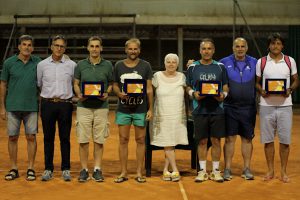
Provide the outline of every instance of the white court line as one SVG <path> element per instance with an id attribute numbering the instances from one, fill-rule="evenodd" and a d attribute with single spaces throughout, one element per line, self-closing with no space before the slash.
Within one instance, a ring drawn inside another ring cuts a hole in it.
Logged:
<path id="1" fill-rule="evenodd" d="M 188 198 L 186 194 L 185 190 L 182 183 L 181 182 L 180 180 L 178 183 L 180 190 L 181 193 L 183 197 L 183 200 L 188 200 Z"/>

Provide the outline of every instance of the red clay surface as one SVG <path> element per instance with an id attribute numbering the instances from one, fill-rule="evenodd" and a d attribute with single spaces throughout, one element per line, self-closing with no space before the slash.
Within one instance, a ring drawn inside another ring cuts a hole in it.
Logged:
<path id="1" fill-rule="evenodd" d="M 117 126 L 113 124 L 114 114 L 112 111 L 110 114 L 111 128 L 110 126 L 111 134 L 105 145 L 103 167 L 103 171 L 105 178 L 105 182 L 101 183 L 97 183 L 91 180 L 86 183 L 78 183 L 77 178 L 79 174 L 80 167 L 78 151 L 78 146 L 75 135 L 75 127 L 72 128 L 71 143 L 71 160 L 73 181 L 69 182 L 65 182 L 61 179 L 59 142 L 57 134 L 54 163 L 55 167 L 54 179 L 48 182 L 44 182 L 40 181 L 41 175 L 44 169 L 43 146 L 43 136 L 41 124 L 39 126 L 40 133 L 37 136 L 38 148 L 35 165 L 37 173 L 37 180 L 33 182 L 29 182 L 25 180 L 25 176 L 27 164 L 26 143 L 23 130 L 19 142 L 19 155 L 18 162 L 20 174 L 20 178 L 13 181 L 5 181 L 4 177 L 10 167 L 7 148 L 6 123 L 1 120 L 0 123 L 1 130 L 0 135 L 0 200 L 33 200 L 37 199 L 46 200 L 63 200 L 70 199 L 74 200 L 91 199 L 112 199 L 116 200 L 133 199 L 143 199 L 147 200 L 160 199 L 164 199 L 176 200 L 185 199 L 222 200 L 241 199 L 246 200 L 251 199 L 293 200 L 300 199 L 300 194 L 299 190 L 300 186 L 300 124 L 300 115 L 294 115 L 293 124 L 292 142 L 288 168 L 288 173 L 292 182 L 285 184 L 278 179 L 267 182 L 261 180 L 267 169 L 263 149 L 263 145 L 259 143 L 259 125 L 256 129 L 256 136 L 254 139 L 254 149 L 252 163 L 252 170 L 255 175 L 255 180 L 251 181 L 246 181 L 239 177 L 243 167 L 240 149 L 240 139 L 237 140 L 232 170 L 234 177 L 231 182 L 218 183 L 207 181 L 203 183 L 194 183 L 194 178 L 196 174 L 195 170 L 190 169 L 190 152 L 183 150 L 176 150 L 178 166 L 181 171 L 182 179 L 179 183 L 165 182 L 161 180 L 164 158 L 163 151 L 154 151 L 153 156 L 152 177 L 147 179 L 147 183 L 143 184 L 136 183 L 134 180 L 135 164 L 135 150 L 134 137 L 131 137 L 130 143 L 128 168 L 130 173 L 130 177 L 129 181 L 119 184 L 114 183 L 113 180 L 119 173 L 118 148 L 118 131 Z M 276 170 L 276 175 L 280 176 L 280 164 L 278 150 L 278 145 L 276 145 L 276 158 L 275 162 Z M 91 172 L 93 166 L 92 157 L 92 148 L 91 147 L 89 168 Z M 211 169 L 211 162 L 208 162 L 208 170 Z M 224 164 L 222 158 L 221 165 L 223 170 Z"/>

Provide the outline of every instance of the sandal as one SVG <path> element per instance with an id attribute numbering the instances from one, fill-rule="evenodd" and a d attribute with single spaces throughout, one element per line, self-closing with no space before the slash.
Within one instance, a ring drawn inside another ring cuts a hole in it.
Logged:
<path id="1" fill-rule="evenodd" d="M 145 183 L 146 182 L 146 178 L 144 177 L 137 176 L 139 177 L 135 177 L 135 180 L 139 183 Z"/>
<path id="2" fill-rule="evenodd" d="M 36 180 L 36 178 L 35 171 L 32 169 L 28 169 L 26 174 L 27 174 L 26 180 L 28 181 L 32 181 Z"/>
<path id="3" fill-rule="evenodd" d="M 19 177 L 19 174 L 17 169 L 11 169 L 7 175 L 5 175 L 5 180 L 9 181 L 12 180 L 13 180 Z"/>
<path id="4" fill-rule="evenodd" d="M 126 181 L 129 179 L 127 177 L 119 176 L 115 179 L 114 178 L 114 182 L 117 183 L 121 183 Z"/>

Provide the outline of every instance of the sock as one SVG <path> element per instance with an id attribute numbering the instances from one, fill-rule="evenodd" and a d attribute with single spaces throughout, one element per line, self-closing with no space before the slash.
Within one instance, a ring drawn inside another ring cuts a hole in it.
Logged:
<path id="1" fill-rule="evenodd" d="M 199 161 L 200 169 L 200 170 L 204 170 L 202 171 L 206 172 L 206 160 L 202 161 Z"/>
<path id="2" fill-rule="evenodd" d="M 95 172 L 98 168 L 99 172 L 101 169 L 101 168 L 97 166 L 95 166 L 94 169 Z"/>
<path id="3" fill-rule="evenodd" d="M 219 161 L 212 161 L 213 169 L 213 171 L 217 171 L 218 170 L 219 172 Z"/>

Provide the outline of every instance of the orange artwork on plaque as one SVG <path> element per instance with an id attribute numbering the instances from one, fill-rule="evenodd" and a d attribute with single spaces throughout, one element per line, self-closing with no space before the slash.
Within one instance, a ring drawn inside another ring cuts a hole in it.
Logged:
<path id="1" fill-rule="evenodd" d="M 143 93 L 143 84 L 141 83 L 128 83 L 127 86 L 127 93 L 133 93 L 138 94 Z"/>
<path id="2" fill-rule="evenodd" d="M 279 91 L 277 92 L 283 91 L 285 90 L 284 85 L 284 81 L 280 80 L 276 80 L 272 81 L 270 79 L 268 82 L 268 91 Z"/>
<path id="3" fill-rule="evenodd" d="M 202 94 L 218 94 L 218 89 L 219 91 L 218 84 L 212 83 L 202 83 Z"/>
<path id="4" fill-rule="evenodd" d="M 95 96 L 99 96 L 100 94 L 101 89 L 101 85 L 99 84 L 87 84 L 83 87 L 85 87 L 84 90 L 85 94 L 84 92 L 84 95 Z"/>

